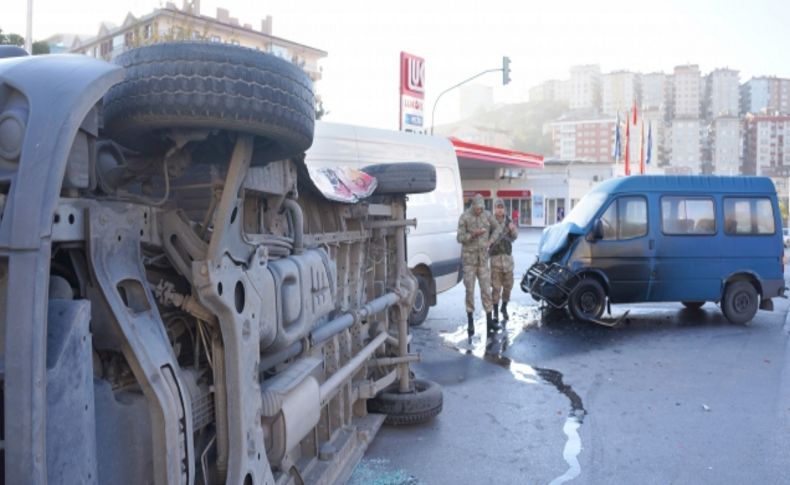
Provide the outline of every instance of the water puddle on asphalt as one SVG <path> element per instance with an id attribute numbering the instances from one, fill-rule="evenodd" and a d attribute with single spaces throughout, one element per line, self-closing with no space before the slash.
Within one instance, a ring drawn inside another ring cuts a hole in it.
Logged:
<path id="1" fill-rule="evenodd" d="M 510 343 L 522 329 L 541 326 L 541 312 L 538 307 L 522 306 L 510 314 L 522 323 L 517 330 L 515 325 L 506 325 L 503 331 L 491 337 L 486 336 L 485 318 L 475 321 L 475 336 L 468 340 L 465 325 L 452 332 L 440 333 L 445 345 L 467 355 L 473 355 L 481 359 L 509 370 L 516 380 L 529 384 L 550 384 L 570 400 L 570 411 L 563 426 L 563 431 L 567 438 L 563 451 L 563 457 L 569 468 L 561 475 L 553 479 L 548 485 L 559 485 L 574 479 L 582 473 L 578 457 L 581 450 L 581 440 L 578 431 L 587 413 L 580 397 L 570 386 L 564 383 L 562 373 L 552 369 L 540 368 L 517 362 L 504 355 Z"/>

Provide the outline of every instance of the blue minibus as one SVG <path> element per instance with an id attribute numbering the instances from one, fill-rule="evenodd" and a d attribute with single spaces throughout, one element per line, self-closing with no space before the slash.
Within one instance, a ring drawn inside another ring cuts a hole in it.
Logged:
<path id="1" fill-rule="evenodd" d="M 773 310 L 773 297 L 785 297 L 784 254 L 781 217 L 773 182 L 765 177 L 673 176 L 649 176 L 642 175 L 610 179 L 599 184 L 580 200 L 564 220 L 545 229 L 539 243 L 537 260 L 526 272 L 521 282 L 522 290 L 557 309 L 566 307 L 574 318 L 583 321 L 598 321 L 609 303 L 661 302 L 679 301 L 688 308 L 697 309 L 707 302 L 718 302 L 726 318 L 733 323 L 745 324 L 751 321 L 758 309 Z"/>

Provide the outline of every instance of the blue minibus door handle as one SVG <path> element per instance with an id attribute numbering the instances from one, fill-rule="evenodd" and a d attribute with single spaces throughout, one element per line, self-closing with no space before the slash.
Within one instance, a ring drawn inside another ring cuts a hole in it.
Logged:
<path id="1" fill-rule="evenodd" d="M 649 249 L 652 250 L 654 249 L 655 244 L 655 240 L 651 239 L 649 241 Z"/>

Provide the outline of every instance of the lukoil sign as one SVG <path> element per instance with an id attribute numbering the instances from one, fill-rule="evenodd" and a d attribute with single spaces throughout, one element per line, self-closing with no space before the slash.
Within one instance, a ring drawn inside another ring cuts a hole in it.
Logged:
<path id="1" fill-rule="evenodd" d="M 401 51 L 400 62 L 400 108 L 399 125 L 401 131 L 405 131 L 422 133 L 424 129 L 423 117 L 425 84 L 425 59 Z"/>

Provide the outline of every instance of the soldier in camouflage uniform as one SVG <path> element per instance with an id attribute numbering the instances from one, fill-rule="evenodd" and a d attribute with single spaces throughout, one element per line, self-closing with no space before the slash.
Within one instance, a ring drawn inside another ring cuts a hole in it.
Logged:
<path id="1" fill-rule="evenodd" d="M 510 218 L 505 215 L 504 201 L 497 199 L 495 203 L 495 218 L 503 230 L 499 237 L 490 248 L 490 261 L 492 288 L 493 318 L 495 322 L 499 321 L 498 308 L 501 293 L 501 313 L 503 322 L 508 320 L 507 306 L 514 281 L 514 261 L 512 255 L 512 243 L 518 237 L 518 229 Z"/>
<path id="2" fill-rule="evenodd" d="M 481 194 L 476 194 L 471 207 L 460 216 L 458 224 L 457 241 L 462 244 L 463 279 L 466 290 L 466 308 L 468 320 L 468 334 L 470 339 L 474 334 L 473 316 L 474 310 L 474 283 L 477 278 L 480 289 L 483 306 L 486 313 L 487 329 L 488 334 L 495 333 L 498 328 L 492 317 L 491 284 L 489 262 L 489 248 L 494 241 L 498 239 L 501 232 L 501 228 L 492 214 L 484 209 L 484 202 Z"/>

